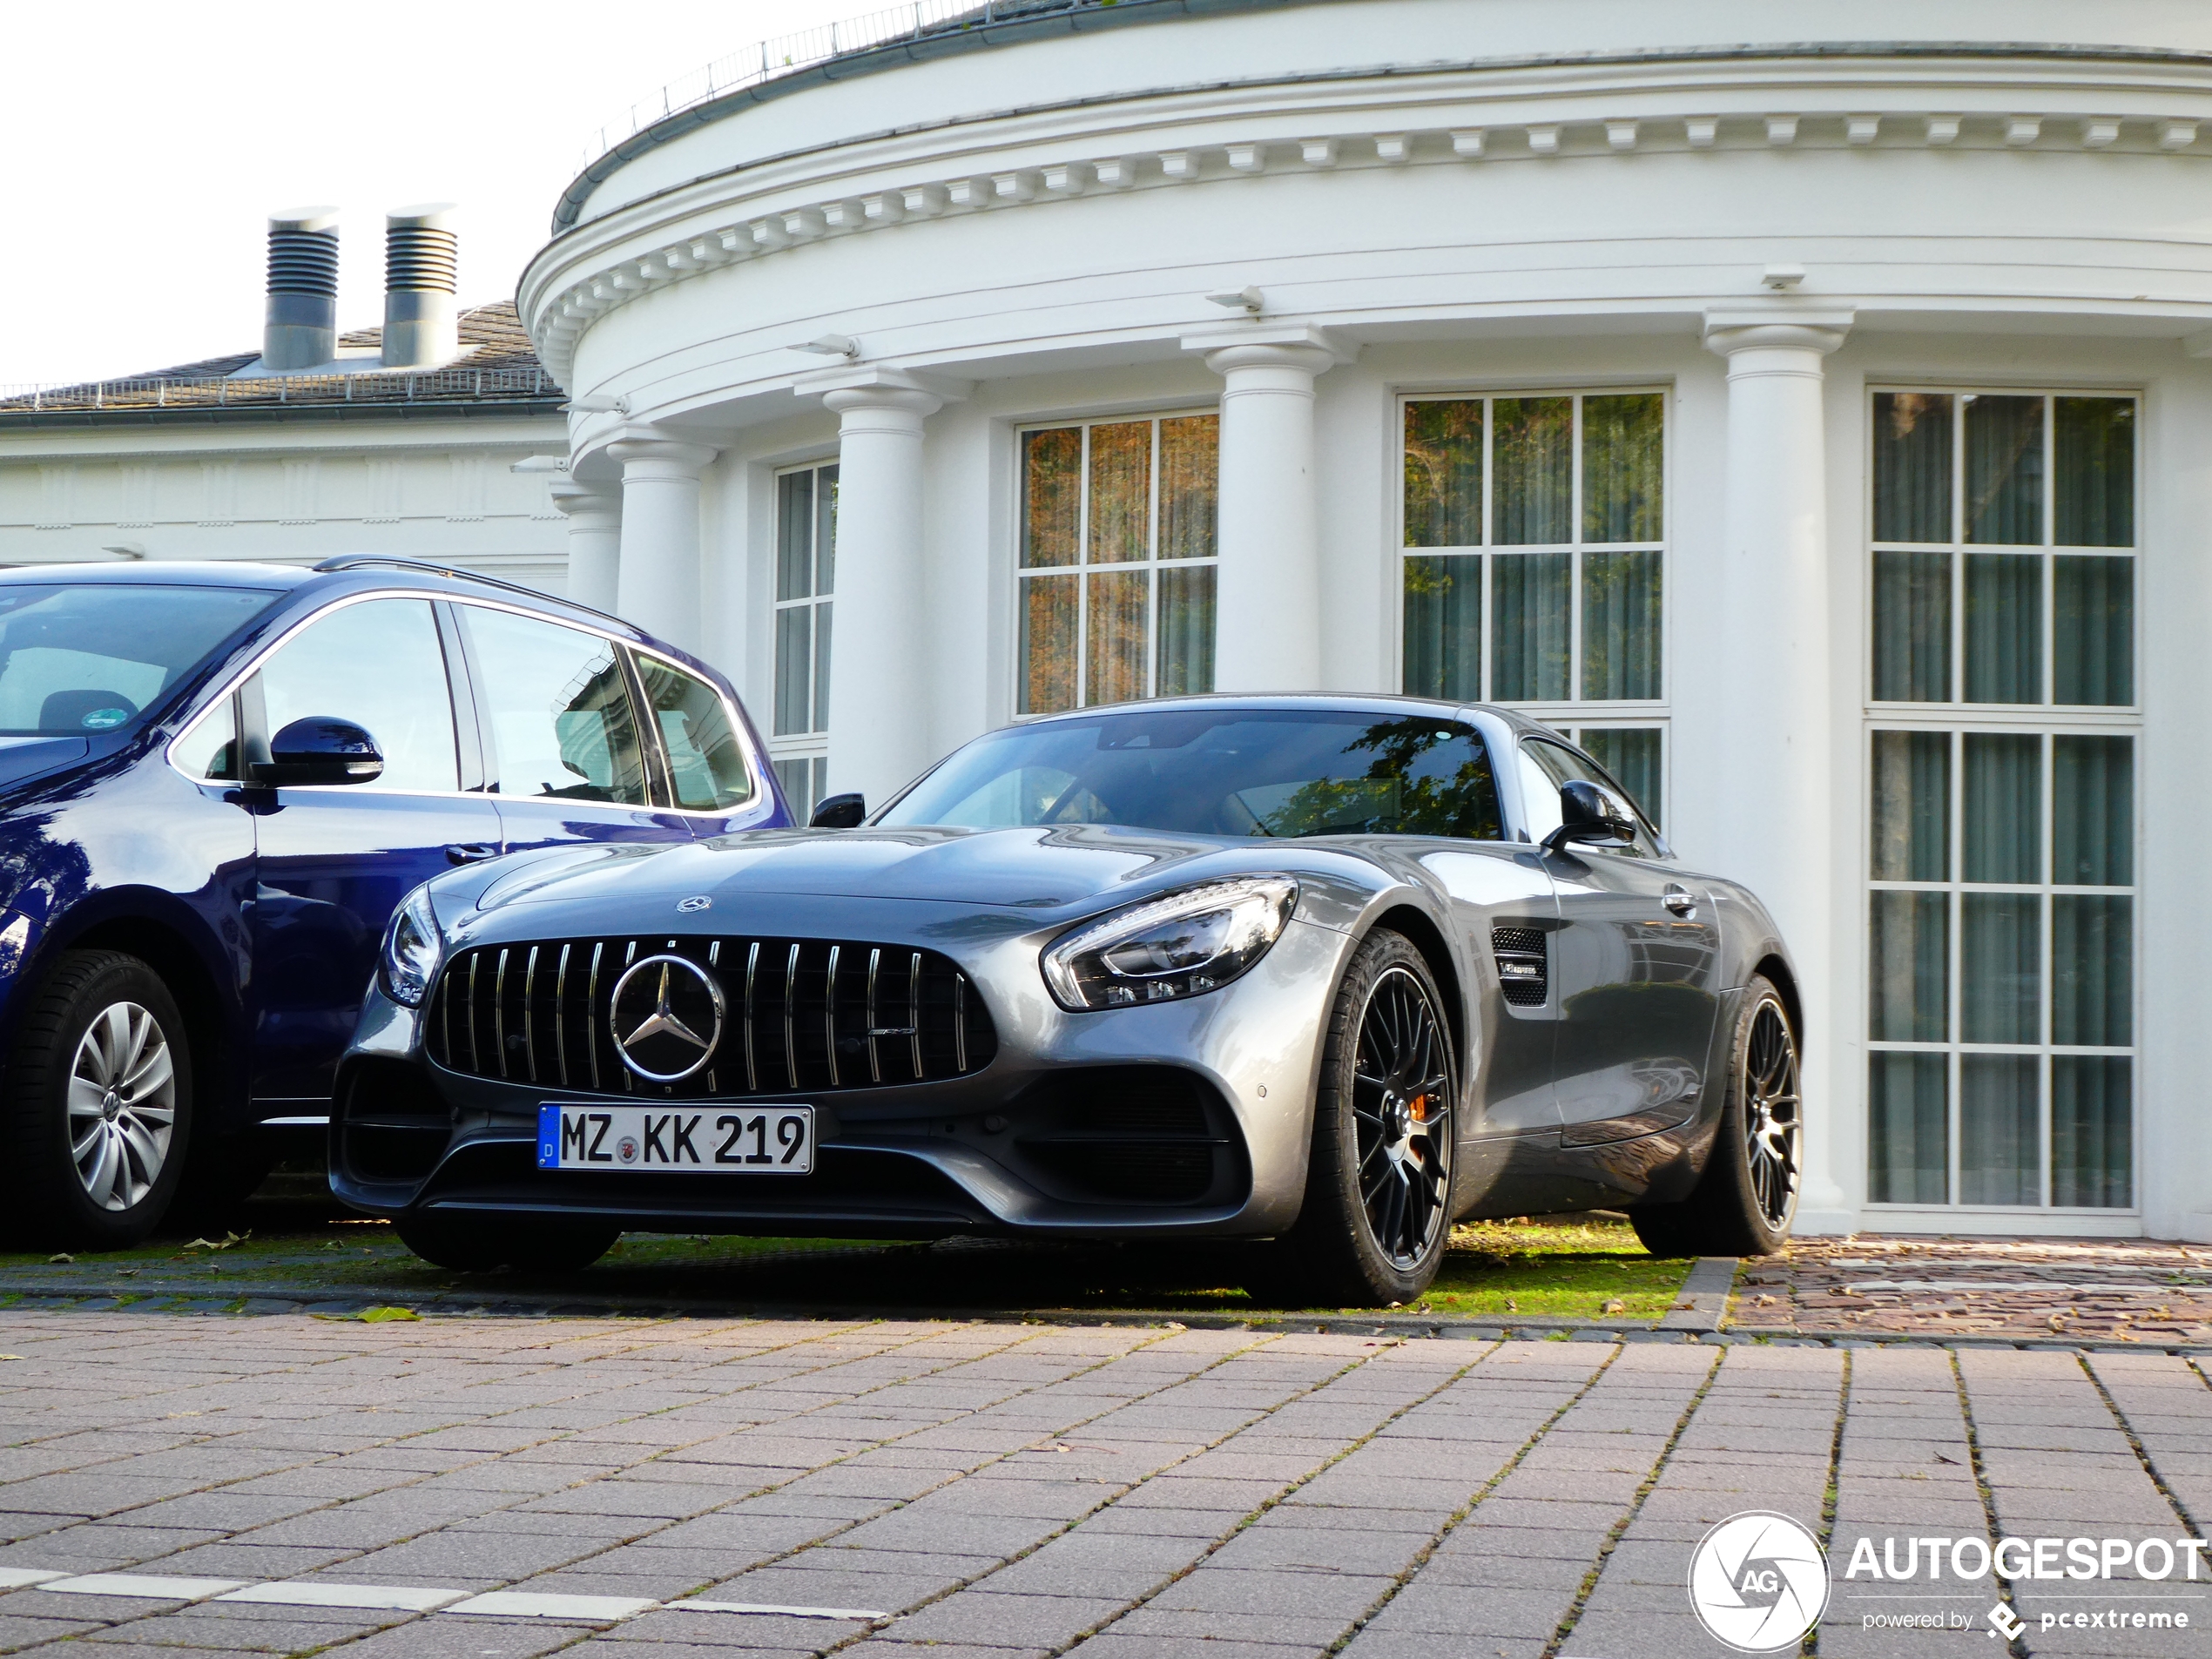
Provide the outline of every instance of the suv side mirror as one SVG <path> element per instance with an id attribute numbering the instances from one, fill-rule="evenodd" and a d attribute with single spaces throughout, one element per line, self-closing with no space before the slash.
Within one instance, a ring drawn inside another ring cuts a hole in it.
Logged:
<path id="1" fill-rule="evenodd" d="M 266 787 L 343 785 L 372 782 L 382 775 L 386 760 L 371 735 L 361 725 L 338 718 L 316 716 L 294 719 L 270 739 L 270 759 L 253 767 L 253 781 Z"/>
<path id="2" fill-rule="evenodd" d="M 864 796 L 859 793 L 841 793 L 826 798 L 815 806 L 808 827 L 841 829 L 859 826 L 866 819 L 867 810 Z"/>
<path id="3" fill-rule="evenodd" d="M 1561 825 L 1544 839 L 1543 846 L 1555 852 L 1569 845 L 1622 846 L 1634 844 L 1638 826 L 1633 810 L 1617 794 L 1595 783 L 1575 779 L 1561 786 Z"/>

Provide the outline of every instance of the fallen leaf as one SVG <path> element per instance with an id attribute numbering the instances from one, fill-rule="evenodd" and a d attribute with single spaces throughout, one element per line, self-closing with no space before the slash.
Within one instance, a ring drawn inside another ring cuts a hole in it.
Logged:
<path id="1" fill-rule="evenodd" d="M 73 1255 L 66 1252 L 57 1252 L 49 1257 L 49 1264 L 73 1264 L 76 1259 Z"/>
<path id="2" fill-rule="evenodd" d="M 20 1360 L 24 1357 L 18 1354 L 10 1353 L 0 1353 L 0 1361 L 12 1361 Z"/>
<path id="3" fill-rule="evenodd" d="M 202 1238 L 197 1238 L 182 1247 L 184 1251 L 214 1251 L 230 1249 L 249 1239 L 252 1235 L 250 1228 L 245 1235 L 229 1231 L 222 1241 L 215 1241 Z"/>
<path id="4" fill-rule="evenodd" d="M 1609 1315 L 1627 1312 L 1626 1302 L 1619 1298 L 1607 1300 L 1602 1305 L 1601 1311 L 1602 1314 Z"/>
<path id="5" fill-rule="evenodd" d="M 342 1314 L 316 1313 L 310 1317 L 327 1321 L 375 1323 L 419 1320 L 421 1316 L 414 1311 L 405 1308 L 388 1306 L 374 1306 L 354 1313 Z"/>

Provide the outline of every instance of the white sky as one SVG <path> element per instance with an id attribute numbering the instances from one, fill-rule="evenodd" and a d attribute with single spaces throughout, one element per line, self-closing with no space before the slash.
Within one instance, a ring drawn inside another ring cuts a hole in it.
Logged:
<path id="1" fill-rule="evenodd" d="M 0 86 L 0 384 L 117 376 L 260 346 L 268 212 L 314 202 L 341 208 L 341 327 L 381 321 L 383 212 L 435 199 L 457 202 L 462 303 L 511 298 L 522 266 L 545 239 L 554 203 L 581 164 L 589 135 L 666 82 L 758 40 L 873 10 L 882 0 L 655 0 L 612 7 L 598 0 L 445 0 L 440 4 L 250 0 L 84 0 L 51 4 L 5 0 Z"/>

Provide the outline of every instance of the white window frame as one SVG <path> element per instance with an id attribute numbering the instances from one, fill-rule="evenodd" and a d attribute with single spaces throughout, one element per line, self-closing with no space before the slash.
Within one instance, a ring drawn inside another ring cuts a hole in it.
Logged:
<path id="1" fill-rule="evenodd" d="M 813 729 L 804 732 L 776 734 L 778 698 L 781 683 L 780 619 L 787 610 L 808 610 L 809 702 L 814 702 L 818 686 L 826 700 L 828 671 L 821 658 L 820 610 L 835 601 L 834 588 L 788 601 L 776 597 L 784 533 L 782 479 L 802 474 L 815 474 L 808 532 L 813 571 L 819 577 L 820 549 L 812 543 L 819 532 L 821 470 L 840 466 L 840 455 L 833 454 L 776 467 L 771 475 L 770 498 L 769 637 L 767 656 L 770 671 L 765 704 L 768 761 L 802 823 L 825 792 L 829 738 L 826 706 L 813 709 Z"/>

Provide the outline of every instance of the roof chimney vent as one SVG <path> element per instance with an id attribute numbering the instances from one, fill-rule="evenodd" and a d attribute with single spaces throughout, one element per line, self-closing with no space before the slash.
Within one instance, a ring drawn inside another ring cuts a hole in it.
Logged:
<path id="1" fill-rule="evenodd" d="M 423 368 L 446 363 L 459 354 L 456 300 L 456 240 L 450 224 L 454 204 L 425 204 L 393 211 L 387 218 L 387 285 L 381 360 L 386 368 Z"/>
<path id="2" fill-rule="evenodd" d="M 338 244 L 335 208 L 311 206 L 269 217 L 266 300 L 262 367 L 271 370 L 300 370 L 325 364 L 335 358 Z"/>

